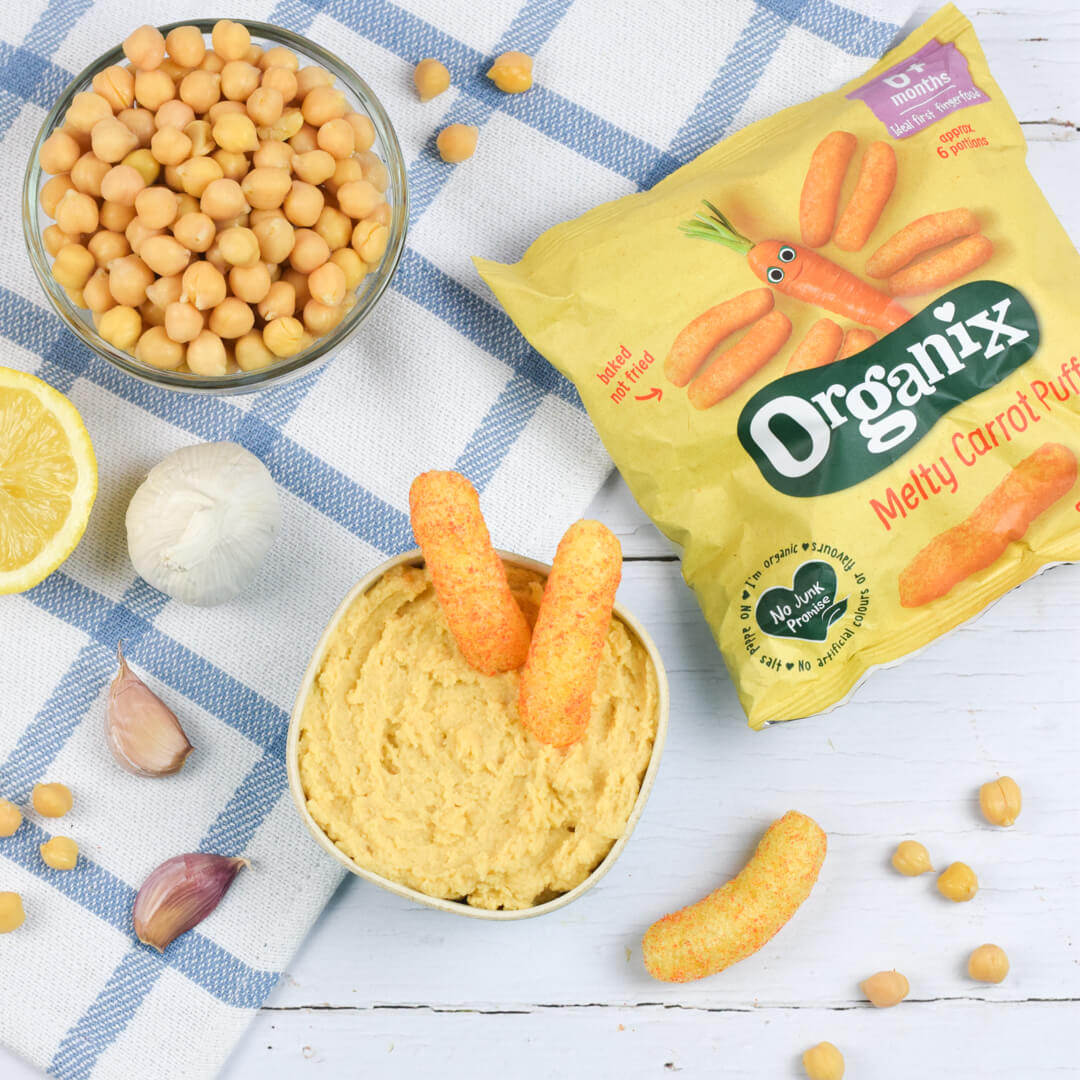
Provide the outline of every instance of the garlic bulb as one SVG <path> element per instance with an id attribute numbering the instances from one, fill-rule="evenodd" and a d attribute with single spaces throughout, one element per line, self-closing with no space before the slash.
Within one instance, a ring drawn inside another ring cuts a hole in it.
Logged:
<path id="1" fill-rule="evenodd" d="M 219 442 L 185 447 L 172 453 L 152 469 L 131 500 L 126 517 L 129 553 L 136 570 L 149 584 L 183 603 L 209 607 L 232 599 L 252 582 L 278 531 L 280 511 L 276 487 L 266 467 L 251 453 L 235 443 Z"/>

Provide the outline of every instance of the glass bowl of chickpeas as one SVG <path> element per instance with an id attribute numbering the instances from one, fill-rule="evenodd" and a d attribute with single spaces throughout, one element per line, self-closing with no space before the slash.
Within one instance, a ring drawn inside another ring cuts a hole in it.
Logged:
<path id="1" fill-rule="evenodd" d="M 160 27 L 142 26 L 76 77 L 52 108 L 35 142 L 23 185 L 24 232 L 35 272 L 62 321 L 93 351 L 132 376 L 175 389 L 206 393 L 245 393 L 291 379 L 330 357 L 356 331 L 389 285 L 404 246 L 409 211 L 404 160 L 390 120 L 368 85 L 332 53 L 282 28 L 252 21 L 197 20 Z"/>

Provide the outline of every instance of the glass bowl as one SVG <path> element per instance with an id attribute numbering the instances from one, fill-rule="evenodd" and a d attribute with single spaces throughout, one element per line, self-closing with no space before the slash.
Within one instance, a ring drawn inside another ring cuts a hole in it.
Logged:
<path id="1" fill-rule="evenodd" d="M 371 149 L 383 160 L 390 178 L 385 195 L 391 209 L 388 246 L 379 265 L 364 278 L 357 291 L 355 303 L 335 329 L 302 352 L 253 371 L 238 371 L 215 377 L 158 369 L 111 345 L 98 335 L 88 312 L 75 306 L 51 274 L 51 258 L 45 247 L 41 232 L 51 221 L 40 206 L 39 193 L 46 177 L 37 159 L 42 142 L 60 125 L 76 93 L 91 89 L 92 78 L 104 68 L 127 61 L 119 44 L 93 62 L 70 83 L 49 112 L 33 145 L 23 184 L 23 229 L 33 268 L 48 299 L 66 326 L 100 357 L 132 376 L 154 384 L 193 393 L 228 394 L 251 392 L 288 381 L 315 368 L 332 356 L 360 327 L 389 285 L 404 248 L 408 219 L 408 198 L 405 165 L 399 142 L 384 108 L 366 82 L 334 55 L 308 40 L 280 27 L 254 21 L 236 19 L 248 28 L 254 43 L 265 47 L 284 46 L 298 55 L 302 66 L 313 63 L 332 71 L 351 108 L 370 117 L 377 137 Z M 193 25 L 208 36 L 216 20 L 190 19 L 159 27 L 164 35 L 176 26 Z"/>

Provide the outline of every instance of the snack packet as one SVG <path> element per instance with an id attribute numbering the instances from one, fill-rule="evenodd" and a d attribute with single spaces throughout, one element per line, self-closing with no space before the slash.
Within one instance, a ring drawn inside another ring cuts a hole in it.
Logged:
<path id="1" fill-rule="evenodd" d="M 530 342 L 572 380 L 630 489 L 660 529 L 683 549 L 683 573 L 702 605 L 753 728 L 815 713 L 836 704 L 875 666 L 894 663 L 960 624 L 1049 563 L 1080 559 L 1080 454 L 1079 256 L 1025 167 L 1025 139 L 966 19 L 949 5 L 861 77 L 839 90 L 765 119 L 724 140 L 647 192 L 624 197 L 546 232 L 513 267 L 477 260 L 478 270 Z"/>

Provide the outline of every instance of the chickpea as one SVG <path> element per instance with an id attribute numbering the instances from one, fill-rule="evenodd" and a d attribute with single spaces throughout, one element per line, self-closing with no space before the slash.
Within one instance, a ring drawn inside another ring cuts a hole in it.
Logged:
<path id="1" fill-rule="evenodd" d="M 260 85 L 262 73 L 258 68 L 242 59 L 227 62 L 221 73 L 221 89 L 224 96 L 228 99 L 235 102 L 245 102 Z"/>
<path id="2" fill-rule="evenodd" d="M 39 195 L 39 201 L 42 208 L 49 217 L 55 218 L 56 209 L 61 199 L 67 192 L 76 190 L 69 175 L 54 176 L 42 186 Z"/>
<path id="3" fill-rule="evenodd" d="M 263 340 L 266 347 L 276 356 L 280 358 L 286 358 L 297 354 L 303 346 L 304 338 L 304 328 L 300 321 L 292 317 L 279 317 L 268 322 L 263 331 Z"/>
<path id="4" fill-rule="evenodd" d="M 235 339 L 250 331 L 254 324 L 254 313 L 249 305 L 236 297 L 227 297 L 212 310 L 209 321 L 209 327 L 216 334 L 222 338 Z"/>
<path id="5" fill-rule="evenodd" d="M 334 207 L 326 206 L 322 211 L 314 226 L 314 230 L 325 240 L 331 252 L 350 245 L 353 223 L 349 217 Z"/>
<path id="6" fill-rule="evenodd" d="M 244 57 L 251 45 L 250 33 L 244 25 L 223 18 L 214 25 L 211 36 L 213 51 L 225 61 L 240 60 Z"/>
<path id="7" fill-rule="evenodd" d="M 346 291 L 346 281 L 344 271 L 334 263 L 328 261 L 309 274 L 308 285 L 311 296 L 314 301 L 326 307 L 338 307 L 343 303 Z M 305 322 L 314 332 L 318 332 L 307 317 L 307 307 L 305 307 Z"/>
<path id="8" fill-rule="evenodd" d="M 230 113 L 218 117 L 212 128 L 213 139 L 221 148 L 234 153 L 243 153 L 255 150 L 259 142 L 254 123 L 246 114 Z"/>
<path id="9" fill-rule="evenodd" d="M 380 193 L 384 193 L 389 185 L 389 174 L 384 163 L 374 154 L 370 152 L 357 153 L 357 159 L 361 161 L 364 179 L 371 183 Z"/>
<path id="10" fill-rule="evenodd" d="M 64 121 L 57 129 L 74 139 L 79 146 L 81 152 L 85 152 L 89 150 L 90 146 L 90 137 L 88 131 L 81 131 Z"/>
<path id="11" fill-rule="evenodd" d="M 51 174 L 68 173 L 81 155 L 80 145 L 73 137 L 60 130 L 54 130 L 41 145 L 38 156 L 39 164 L 44 171 Z"/>
<path id="12" fill-rule="evenodd" d="M 978 890 L 978 881 L 974 872 L 967 864 L 960 862 L 953 862 L 939 876 L 937 880 L 938 891 L 947 898 L 955 902 L 963 902 L 970 901 L 976 894 Z"/>
<path id="13" fill-rule="evenodd" d="M 262 140 L 286 141 L 294 137 L 304 125 L 303 117 L 299 110 L 286 108 L 277 122 L 266 128 L 257 128 L 257 133 Z"/>
<path id="14" fill-rule="evenodd" d="M 116 348 L 126 352 L 132 352 L 142 332 L 142 321 L 139 313 L 133 306 L 117 305 L 102 313 L 97 325 L 98 333 L 103 339 Z"/>
<path id="15" fill-rule="evenodd" d="M 532 71 L 533 61 L 531 57 L 519 51 L 508 51 L 498 56 L 486 76 L 491 79 L 499 90 L 513 94 L 524 92 L 532 86 Z"/>
<path id="16" fill-rule="evenodd" d="M 74 840 L 65 836 L 55 836 L 39 846 L 41 856 L 46 865 L 53 869 L 63 871 L 74 869 L 78 858 L 78 846 Z"/>
<path id="17" fill-rule="evenodd" d="M 276 318 L 292 316 L 296 309 L 296 295 L 295 290 L 291 284 L 285 281 L 275 281 L 270 287 L 266 295 L 257 305 L 258 314 L 264 321 L 269 322 Z"/>
<path id="18" fill-rule="evenodd" d="M 118 119 L 131 129 L 138 138 L 140 147 L 148 147 L 155 129 L 154 114 L 147 109 L 141 108 L 128 108 L 123 110 L 117 115 Z"/>
<path id="19" fill-rule="evenodd" d="M 110 291 L 119 304 L 135 308 L 145 300 L 146 288 L 154 281 L 154 275 L 137 254 L 133 254 L 114 260 L 108 267 Z"/>
<path id="20" fill-rule="evenodd" d="M 84 309 L 88 307 L 86 303 L 85 297 L 82 289 L 63 287 L 63 291 L 73 306 Z"/>
<path id="21" fill-rule="evenodd" d="M 213 221 L 209 216 L 199 212 L 185 214 L 178 218 L 173 225 L 172 230 L 176 239 L 192 252 L 205 252 L 215 240 L 216 228 Z"/>
<path id="22" fill-rule="evenodd" d="M 133 166 L 121 164 L 112 167 L 101 180 L 101 193 L 106 200 L 119 203 L 133 207 L 138 193 L 146 187 L 146 183 L 143 177 Z"/>
<path id="23" fill-rule="evenodd" d="M 65 232 L 57 225 L 53 224 L 44 229 L 42 233 L 42 239 L 45 247 L 49 254 L 55 257 L 61 248 L 68 244 L 77 244 L 81 242 L 81 234 L 69 234 Z"/>
<path id="24" fill-rule="evenodd" d="M 25 920 L 25 915 L 21 899 L 18 893 L 7 891 L 9 892 L 0 892 L 0 934 L 9 933 L 19 928 Z"/>
<path id="25" fill-rule="evenodd" d="M 314 231 L 309 229 L 297 229 L 295 241 L 289 260 L 293 268 L 303 274 L 309 274 L 328 260 L 330 252 L 326 241 Z"/>
<path id="26" fill-rule="evenodd" d="M 280 264 L 287 260 L 293 249 L 295 242 L 295 231 L 292 225 L 282 216 L 261 221 L 251 226 L 259 244 L 260 258 L 267 263 Z"/>
<path id="27" fill-rule="evenodd" d="M 87 152 L 81 156 L 72 169 L 70 176 L 73 185 L 80 192 L 97 197 L 101 196 L 101 184 L 104 177 L 112 167 L 111 163 L 104 162 L 91 152 Z"/>
<path id="28" fill-rule="evenodd" d="M 222 100 L 213 105 L 207 113 L 206 118 L 212 126 L 222 117 L 229 115 L 247 116 L 246 106 L 241 102 L 229 100 Z"/>
<path id="29" fill-rule="evenodd" d="M 177 166 L 184 192 L 200 199 L 208 185 L 215 180 L 223 179 L 223 171 L 218 163 L 211 158 L 205 156 L 192 158 Z"/>
<path id="30" fill-rule="evenodd" d="M 163 229 L 152 229 L 137 217 L 129 224 L 125 232 L 125 237 L 133 252 L 138 255 L 143 245 L 148 239 L 165 234 Z"/>
<path id="31" fill-rule="evenodd" d="M 123 43 L 124 54 L 138 71 L 150 71 L 158 67 L 164 58 L 166 47 L 165 40 L 158 29 L 149 25 L 142 25 L 132 32 Z"/>
<path id="32" fill-rule="evenodd" d="M 150 229 L 162 229 L 170 226 L 177 216 L 178 208 L 175 193 L 165 187 L 156 186 L 142 189 L 136 197 L 134 206 L 139 219 Z"/>
<path id="33" fill-rule="evenodd" d="M 196 26 L 183 26 L 172 29 L 165 39 L 166 50 L 169 57 L 182 67 L 189 68 L 195 68 L 203 61 L 206 52 L 204 40 L 201 32 Z"/>
<path id="34" fill-rule="evenodd" d="M 829 1042 L 822 1042 L 804 1052 L 802 1059 L 803 1067 L 809 1080 L 842 1080 L 845 1072 L 845 1063 L 842 1055 L 835 1045 Z"/>
<path id="35" fill-rule="evenodd" d="M 274 124 L 281 116 L 284 109 L 284 100 L 280 91 L 273 87 L 259 86 L 246 97 L 246 109 L 249 116 L 256 125 L 267 126 Z"/>
<path id="36" fill-rule="evenodd" d="M 259 61 L 259 68 L 265 69 L 276 66 L 283 67 L 294 72 L 299 69 L 299 60 L 295 53 L 283 46 L 275 46 L 265 51 Z"/>
<path id="37" fill-rule="evenodd" d="M 189 73 L 181 81 L 178 92 L 179 98 L 186 103 L 198 114 L 207 112 L 221 98 L 220 75 L 199 68 Z"/>
<path id="38" fill-rule="evenodd" d="M 71 104 L 65 115 L 65 127 L 71 129 L 70 133 L 78 132 L 89 134 L 96 123 L 113 115 L 112 107 L 106 98 L 94 92 L 83 91 L 75 94 Z"/>
<path id="39" fill-rule="evenodd" d="M 257 370 L 267 366 L 275 360 L 274 354 L 264 344 L 262 333 L 257 330 L 252 330 L 235 341 L 235 355 L 238 366 L 245 371 Z"/>
<path id="40" fill-rule="evenodd" d="M 984 944 L 974 950 L 969 958 L 968 967 L 969 976 L 978 981 L 997 984 L 1002 982 L 1006 977 L 1009 971 L 1009 962 L 1006 954 L 1001 947 L 991 944 Z"/>
<path id="41" fill-rule="evenodd" d="M 321 149 L 318 149 L 294 155 L 292 159 L 292 169 L 301 180 L 309 184 L 317 185 L 322 183 L 333 175 L 336 167 L 336 159 L 326 151 Z"/>
<path id="42" fill-rule="evenodd" d="M 170 58 L 167 55 L 158 69 L 166 74 L 172 81 L 175 87 L 179 82 L 191 69 L 178 64 Z"/>
<path id="43" fill-rule="evenodd" d="M 139 71 L 135 77 L 135 98 L 139 105 L 153 112 L 176 95 L 176 88 L 171 78 L 162 69 L 147 72 Z"/>
<path id="44" fill-rule="evenodd" d="M 166 127 L 172 127 L 182 131 L 185 127 L 196 119 L 194 111 L 189 104 L 175 98 L 164 103 L 156 112 L 154 118 L 155 128 L 159 130 Z"/>
<path id="45" fill-rule="evenodd" d="M 55 257 L 52 267 L 52 275 L 59 284 L 68 289 L 82 289 L 97 266 L 93 254 L 83 245 L 74 243 L 63 246 Z"/>
<path id="46" fill-rule="evenodd" d="M 118 162 L 138 146 L 138 138 L 128 127 L 116 118 L 112 117 L 99 121 L 91 131 L 91 144 L 93 152 L 100 160 L 110 163 Z"/>
<path id="47" fill-rule="evenodd" d="M 373 210 L 369 218 L 378 224 L 389 227 L 392 219 L 392 213 L 390 205 L 387 202 L 383 201 Z"/>
<path id="48" fill-rule="evenodd" d="M 344 117 L 348 110 L 344 92 L 327 85 L 315 85 L 304 95 L 301 108 L 305 122 L 317 128 L 331 120 Z"/>
<path id="49" fill-rule="evenodd" d="M 10 837 L 17 831 L 23 820 L 21 811 L 7 799 L 0 798 L 0 837 Z"/>
<path id="50" fill-rule="evenodd" d="M 269 271 L 264 263 L 258 262 L 250 266 L 236 266 L 231 269 L 228 278 L 230 288 L 234 296 L 248 304 L 257 304 L 264 299 L 272 286 Z"/>
<path id="51" fill-rule="evenodd" d="M 231 227 L 220 232 L 217 240 L 222 256 L 227 263 L 233 266 L 251 266 L 258 262 L 260 257 L 260 248 L 257 236 L 253 230 L 245 227 Z"/>
<path id="52" fill-rule="evenodd" d="M 147 238 L 139 247 L 139 256 L 156 275 L 167 276 L 180 274 L 190 262 L 190 251 L 171 236 L 160 235 Z"/>
<path id="53" fill-rule="evenodd" d="M 165 308 L 154 303 L 148 299 L 138 307 L 144 326 L 148 328 L 158 327 L 163 328 L 165 320 Z"/>
<path id="54" fill-rule="evenodd" d="M 894 970 L 879 972 L 869 977 L 860 984 L 861 989 L 870 1002 L 877 1008 L 888 1008 L 896 1005 L 908 995 L 910 989 L 908 981 L 900 972 Z"/>
<path id="55" fill-rule="evenodd" d="M 456 123 L 448 126 L 439 132 L 436 139 L 437 148 L 443 161 L 449 163 L 460 163 L 473 155 L 477 146 L 478 127 Z"/>
<path id="56" fill-rule="evenodd" d="M 102 203 L 99 213 L 99 220 L 104 229 L 118 233 L 122 233 L 136 216 L 134 205 L 128 206 L 106 200 Z"/>
<path id="57" fill-rule="evenodd" d="M 336 159 L 343 159 L 350 156 L 355 148 L 355 137 L 352 125 L 344 117 L 328 121 L 318 128 L 316 136 L 318 147 L 328 152 Z"/>
<path id="58" fill-rule="evenodd" d="M 288 143 L 265 139 L 260 142 L 259 147 L 252 156 L 252 165 L 257 168 L 278 168 L 289 169 L 296 154 Z"/>
<path id="59" fill-rule="evenodd" d="M 151 140 L 151 151 L 156 160 L 165 165 L 177 165 L 186 160 L 192 155 L 192 143 L 190 138 L 181 131 L 173 127 L 164 127 L 155 132 Z"/>
<path id="60" fill-rule="evenodd" d="M 163 311 L 169 304 L 179 301 L 182 287 L 182 278 L 181 273 L 160 277 L 147 288 L 146 293 L 147 301 Z"/>
<path id="61" fill-rule="evenodd" d="M 308 283 L 308 275 L 292 267 L 288 267 L 282 272 L 281 280 L 289 284 L 293 287 L 295 299 L 295 311 L 302 311 L 304 307 L 311 298 Z"/>
<path id="62" fill-rule="evenodd" d="M 58 818 L 64 816 L 72 809 L 73 799 L 70 789 L 60 783 L 38 783 L 33 787 L 32 796 L 32 803 L 36 812 L 42 816 L 50 818 Z"/>
<path id="63" fill-rule="evenodd" d="M 221 252 L 219 239 L 215 238 L 215 240 L 207 250 L 204 255 L 205 260 L 208 262 L 224 276 L 228 272 L 230 265 Z"/>
<path id="64" fill-rule="evenodd" d="M 54 216 L 57 223 L 64 232 L 72 234 L 89 233 L 96 230 L 99 220 L 98 206 L 96 200 L 89 195 L 73 190 L 65 193 L 57 205 Z"/>
<path id="65" fill-rule="evenodd" d="M 981 786 L 979 794 L 980 807 L 984 817 L 989 824 L 1007 827 L 1012 825 L 1021 812 L 1022 804 L 1021 790 L 1013 778 L 1007 776 L 985 783 Z"/>
<path id="66" fill-rule="evenodd" d="M 109 262 L 116 258 L 122 257 L 130 253 L 130 245 L 122 232 L 105 229 L 101 229 L 88 239 L 86 246 L 95 259 L 96 265 L 100 268 L 105 268 Z"/>
<path id="67" fill-rule="evenodd" d="M 351 247 L 344 247 L 332 252 L 330 261 L 341 268 L 345 275 L 347 292 L 352 292 L 357 288 L 368 272 L 368 266 Z"/>
<path id="68" fill-rule="evenodd" d="M 317 129 L 312 125 L 304 123 L 294 135 L 289 139 L 289 143 L 297 154 L 306 153 L 318 148 Z"/>
<path id="69" fill-rule="evenodd" d="M 266 167 L 256 167 L 246 174 L 241 183 L 241 190 L 249 205 L 256 209 L 271 209 L 279 207 L 290 189 L 292 181 L 288 170 L 284 168 Z"/>
<path id="70" fill-rule="evenodd" d="M 222 177 L 207 184 L 200 197 L 200 210 L 215 220 L 227 219 L 245 213 L 250 209 L 240 185 L 237 181 Z"/>
<path id="71" fill-rule="evenodd" d="M 227 356 L 224 344 L 219 336 L 210 330 L 204 329 L 199 331 L 187 346 L 187 365 L 193 373 L 205 376 L 221 376 L 227 373 Z"/>
<path id="72" fill-rule="evenodd" d="M 450 73 L 444 64 L 435 58 L 424 58 L 416 65 L 413 76 L 414 83 L 421 102 L 427 102 L 445 91 L 450 86 Z"/>
<path id="73" fill-rule="evenodd" d="M 86 307 L 91 311 L 99 314 L 110 309 L 116 302 L 109 289 L 107 272 L 99 267 L 94 272 L 83 287 L 83 295 Z"/>
<path id="74" fill-rule="evenodd" d="M 917 876 L 933 870 L 928 852 L 924 845 L 916 841 L 908 840 L 900 843 L 892 857 L 892 866 L 900 873 L 906 876 Z"/>
<path id="75" fill-rule="evenodd" d="M 219 55 L 211 49 L 206 51 L 202 62 L 198 65 L 199 69 L 215 74 L 220 74 L 226 61 Z"/>
<path id="76" fill-rule="evenodd" d="M 332 306 L 325 305 L 314 299 L 309 299 L 303 309 L 303 321 L 307 329 L 315 336 L 322 336 L 331 332 L 340 322 L 346 311 L 344 305 Z"/>
<path id="77" fill-rule="evenodd" d="M 345 119 L 353 128 L 355 151 L 369 151 L 375 140 L 375 131 L 373 123 L 367 115 L 356 112 L 349 112 L 345 114 Z"/>
<path id="78" fill-rule="evenodd" d="M 178 211 L 177 218 L 181 217 L 187 214 L 200 212 L 198 199 L 182 191 L 180 192 L 174 192 L 177 202 Z"/>
<path id="79" fill-rule="evenodd" d="M 286 106 L 296 98 L 296 77 L 292 71 L 285 67 L 268 67 L 262 74 L 262 85 L 267 90 L 276 90 L 281 96 L 282 101 Z"/>
<path id="80" fill-rule="evenodd" d="M 216 147 L 212 134 L 212 126 L 208 120 L 196 120 L 184 127 L 184 134 L 191 140 L 191 156 L 205 156 L 211 154 Z"/>
<path id="81" fill-rule="evenodd" d="M 327 70 L 317 66 L 308 66 L 296 71 L 296 97 L 302 99 L 313 89 L 317 87 L 332 87 L 335 80 L 333 75 Z"/>
<path id="82" fill-rule="evenodd" d="M 150 150 L 145 148 L 136 150 L 129 154 L 120 163 L 135 169 L 143 179 L 145 185 L 149 186 L 155 182 L 160 174 L 161 168 Z"/>
<path id="83" fill-rule="evenodd" d="M 338 190 L 347 183 L 364 180 L 363 167 L 355 156 L 337 162 L 333 175 L 325 181 L 324 187 L 330 194 L 336 196 Z"/>
<path id="84" fill-rule="evenodd" d="M 292 183 L 288 194 L 283 201 L 283 210 L 288 220 L 295 225 L 307 227 L 315 224 L 324 207 L 324 197 L 322 191 L 316 186 L 297 180 Z"/>
<path id="85" fill-rule="evenodd" d="M 211 157 L 221 166 L 225 179 L 241 182 L 248 173 L 250 168 L 246 154 L 228 151 L 219 148 L 212 153 Z"/>
<path id="86" fill-rule="evenodd" d="M 164 370 L 176 370 L 185 360 L 185 346 L 170 339 L 162 325 L 151 325 L 139 338 L 135 348 L 135 358 L 153 367 Z"/>
<path id="87" fill-rule="evenodd" d="M 92 80 L 93 91 L 106 100 L 115 113 L 134 105 L 134 75 L 130 69 L 119 65 L 112 65 L 97 73 Z"/>
<path id="88" fill-rule="evenodd" d="M 246 52 L 243 58 L 246 62 L 256 67 L 260 67 L 260 62 L 264 53 L 264 49 L 260 46 L 253 43 Z"/>
<path id="89" fill-rule="evenodd" d="M 336 194 L 339 208 L 350 217 L 358 220 L 367 217 L 382 200 L 382 196 L 368 180 L 354 180 L 343 184 L 338 188 Z"/>
<path id="90" fill-rule="evenodd" d="M 205 261 L 198 261 L 191 264 L 183 273 L 181 299 L 194 305 L 197 310 L 204 311 L 215 307 L 225 299 L 227 292 L 227 284 L 225 278 L 217 268 Z"/>
<path id="91" fill-rule="evenodd" d="M 354 229 L 351 244 L 358 254 L 369 266 L 373 266 L 379 262 L 387 247 L 389 236 L 388 228 L 370 220 L 358 222 Z"/>

